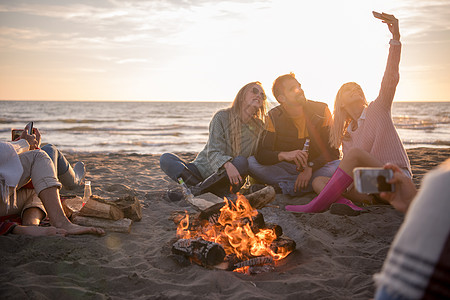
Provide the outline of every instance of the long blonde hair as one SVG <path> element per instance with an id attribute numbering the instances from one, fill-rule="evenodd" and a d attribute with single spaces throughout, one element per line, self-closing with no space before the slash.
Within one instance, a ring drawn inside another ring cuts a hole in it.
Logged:
<path id="1" fill-rule="evenodd" d="M 335 148 L 339 148 L 342 142 L 342 140 L 352 119 L 343 106 L 343 93 L 347 92 L 358 93 L 363 97 L 364 101 L 364 105 L 367 106 L 368 104 L 361 86 L 354 82 L 349 82 L 342 85 L 337 94 L 335 100 L 333 115 L 333 121 L 331 125 L 330 132 L 330 137 L 329 142 L 330 146 Z"/>
<path id="2" fill-rule="evenodd" d="M 262 85 L 259 81 L 255 81 L 247 84 L 240 89 L 235 98 L 230 108 L 230 114 L 229 118 L 230 130 L 231 147 L 234 158 L 240 154 L 242 121 L 241 118 L 242 104 L 245 99 L 245 95 L 252 87 L 256 85 L 260 86 L 263 91 Z M 250 120 L 255 126 L 256 130 L 255 132 L 258 136 L 252 148 L 251 154 L 255 153 L 258 141 L 258 140 L 263 128 L 262 126 L 266 113 L 267 100 L 263 99 L 263 104 L 254 117 Z"/>

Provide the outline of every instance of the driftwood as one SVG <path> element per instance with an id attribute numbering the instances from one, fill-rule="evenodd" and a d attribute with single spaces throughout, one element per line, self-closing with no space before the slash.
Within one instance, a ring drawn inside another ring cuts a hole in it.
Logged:
<path id="1" fill-rule="evenodd" d="M 132 219 L 130 220 L 136 221 L 140 221 L 142 218 L 142 206 L 139 200 L 134 196 L 125 196 L 127 197 L 120 198 L 117 200 L 107 202 L 115 206 L 120 209 L 123 213 L 125 218 Z"/>
<path id="2" fill-rule="evenodd" d="M 203 266 L 213 266 L 218 264 L 222 262 L 226 255 L 223 247 L 219 244 L 212 242 L 204 240 L 201 237 L 196 239 L 180 239 L 173 244 L 172 249 L 172 254 L 182 255 Z"/>
<path id="3" fill-rule="evenodd" d="M 126 233 L 130 232 L 133 221 L 129 219 L 125 218 L 120 220 L 115 220 L 117 221 L 112 220 L 90 217 L 86 217 L 78 215 L 72 215 L 72 222 L 79 225 L 86 226 L 99 227 L 105 229 L 106 231 Z"/>
<path id="4" fill-rule="evenodd" d="M 98 200 L 93 195 L 85 204 L 80 210 L 79 215 L 107 219 L 118 220 L 124 218 L 124 213 L 120 209 L 115 206 L 101 202 L 97 201 Z"/>
<path id="5" fill-rule="evenodd" d="M 71 219 L 72 215 L 78 213 L 81 209 L 83 205 L 83 201 L 82 198 L 77 196 L 72 196 L 74 197 L 61 197 L 63 210 L 67 217 Z"/>
<path id="6" fill-rule="evenodd" d="M 253 193 L 246 195 L 245 196 L 253 208 L 258 209 L 262 208 L 274 200 L 276 196 L 276 192 L 272 186 L 266 186 L 266 187 Z"/>

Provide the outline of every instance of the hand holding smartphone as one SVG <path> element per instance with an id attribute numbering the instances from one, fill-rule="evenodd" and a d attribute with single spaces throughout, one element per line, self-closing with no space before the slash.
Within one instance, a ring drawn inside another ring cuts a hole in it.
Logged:
<path id="1" fill-rule="evenodd" d="M 395 190 L 394 186 L 388 183 L 393 176 L 393 172 L 391 169 L 377 168 L 355 168 L 353 172 L 354 176 L 355 187 L 358 192 L 365 194 L 378 194 L 381 192 L 394 192 Z"/>
<path id="2" fill-rule="evenodd" d="M 22 129 L 12 129 L 11 131 L 12 137 L 11 135 L 11 140 L 14 141 L 18 139 L 21 135 L 24 130 Z M 34 126 L 33 128 L 34 123 L 32 122 L 28 122 L 26 126 L 27 130 L 27 134 L 31 135 L 34 133 L 33 130 Z"/>

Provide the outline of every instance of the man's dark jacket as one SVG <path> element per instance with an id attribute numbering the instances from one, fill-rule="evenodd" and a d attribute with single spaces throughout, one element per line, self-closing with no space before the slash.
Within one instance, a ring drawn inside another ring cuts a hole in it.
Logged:
<path id="1" fill-rule="evenodd" d="M 274 108 L 269 111 L 268 116 L 273 125 L 274 132 L 265 130 L 260 141 L 257 152 L 255 156 L 259 163 L 266 165 L 270 165 L 278 163 L 278 153 L 304 149 L 303 148 L 306 138 L 310 138 L 310 143 L 308 161 L 312 167 L 313 171 L 317 170 L 327 163 L 334 160 L 339 159 L 339 150 L 331 147 L 329 144 L 329 127 L 331 115 L 325 103 L 308 100 L 304 106 L 304 116 L 309 137 L 299 138 L 298 131 L 294 123 L 281 105 Z"/>

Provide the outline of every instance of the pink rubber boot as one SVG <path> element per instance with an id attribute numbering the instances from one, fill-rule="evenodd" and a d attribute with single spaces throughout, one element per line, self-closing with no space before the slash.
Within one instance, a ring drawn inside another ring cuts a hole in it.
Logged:
<path id="1" fill-rule="evenodd" d="M 350 200 L 341 196 L 335 203 L 344 204 L 348 206 L 354 210 L 357 211 L 361 211 L 364 209 L 356 205 Z"/>
<path id="2" fill-rule="evenodd" d="M 290 205 L 285 207 L 286 210 L 291 211 L 299 212 L 312 213 L 322 212 L 328 209 L 332 203 L 336 202 L 341 196 L 342 192 L 353 182 L 353 178 L 347 174 L 340 168 L 338 167 L 333 175 L 320 194 L 309 203 L 305 205 Z"/>

